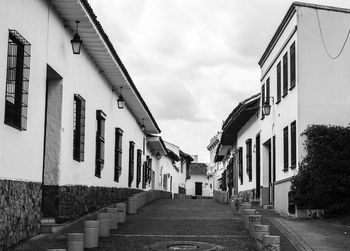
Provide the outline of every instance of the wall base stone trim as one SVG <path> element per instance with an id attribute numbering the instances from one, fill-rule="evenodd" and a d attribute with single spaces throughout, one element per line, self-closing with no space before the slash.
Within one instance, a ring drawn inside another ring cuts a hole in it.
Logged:
<path id="1" fill-rule="evenodd" d="M 40 224 L 41 202 L 42 190 L 41 183 L 21 181 L 4 180 L 0 180 L 0 250 L 5 250 L 21 241 L 29 238 L 39 233 L 40 231 Z"/>
<path id="2" fill-rule="evenodd" d="M 43 213 L 44 217 L 54 217 L 59 224 L 70 219 L 78 217 L 107 206 L 111 204 L 126 201 L 134 194 L 141 192 L 144 190 L 128 188 L 102 187 L 86 186 L 81 185 L 71 186 L 44 185 L 43 190 Z"/>

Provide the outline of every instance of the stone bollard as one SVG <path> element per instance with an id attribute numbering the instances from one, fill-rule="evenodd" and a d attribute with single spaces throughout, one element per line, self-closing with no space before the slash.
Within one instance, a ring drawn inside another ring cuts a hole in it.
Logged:
<path id="1" fill-rule="evenodd" d="M 138 198 L 134 196 L 133 197 L 129 197 L 128 202 L 128 213 L 133 215 L 134 214 L 138 213 L 137 212 L 137 206 Z"/>
<path id="2" fill-rule="evenodd" d="M 85 248 L 93 248 L 98 247 L 99 226 L 99 221 L 90 220 L 86 220 L 85 222 L 84 220 L 84 231 L 85 237 L 84 244 Z"/>
<path id="3" fill-rule="evenodd" d="M 110 217 L 110 229 L 118 229 L 118 208 L 107 208 L 107 213 L 109 213 Z"/>
<path id="4" fill-rule="evenodd" d="M 245 209 L 251 209 L 252 207 L 253 206 L 249 203 L 241 203 L 238 211 L 239 215 L 242 215 L 242 210 Z"/>
<path id="5" fill-rule="evenodd" d="M 263 251 L 280 251 L 280 236 L 264 235 L 263 238 Z"/>
<path id="6" fill-rule="evenodd" d="M 116 205 L 115 205 L 118 210 L 118 223 L 125 223 L 126 219 L 126 204 L 124 203 L 116 203 Z"/>
<path id="7" fill-rule="evenodd" d="M 242 212 L 241 218 L 245 229 L 248 231 L 249 231 L 249 223 L 248 219 L 249 215 L 255 215 L 256 213 L 256 209 L 243 209 Z"/>
<path id="8" fill-rule="evenodd" d="M 67 233 L 67 251 L 84 251 L 84 233 Z"/>
<path id="9" fill-rule="evenodd" d="M 248 216 L 249 228 L 249 236 L 252 238 L 256 237 L 255 236 L 255 225 L 260 224 L 261 224 L 262 216 L 260 215 L 250 215 Z"/>
<path id="10" fill-rule="evenodd" d="M 262 225 L 256 224 L 255 227 L 255 233 L 254 237 L 255 241 L 255 245 L 258 251 L 262 251 L 263 249 L 263 237 L 266 235 L 270 235 L 270 225 Z"/>
<path id="11" fill-rule="evenodd" d="M 99 237 L 109 237 L 110 235 L 110 218 L 109 213 L 99 213 L 98 212 L 97 217 L 99 224 Z"/>

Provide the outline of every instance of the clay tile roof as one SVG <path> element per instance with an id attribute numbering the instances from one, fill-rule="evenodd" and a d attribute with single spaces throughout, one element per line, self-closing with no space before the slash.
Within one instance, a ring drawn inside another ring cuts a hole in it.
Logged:
<path id="1" fill-rule="evenodd" d="M 189 167 L 189 174 L 192 175 L 206 175 L 207 173 L 207 164 L 203 163 L 191 163 Z"/>

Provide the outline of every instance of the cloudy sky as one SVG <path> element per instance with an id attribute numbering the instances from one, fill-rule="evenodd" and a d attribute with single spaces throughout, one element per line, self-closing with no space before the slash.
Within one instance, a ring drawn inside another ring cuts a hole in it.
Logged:
<path id="1" fill-rule="evenodd" d="M 260 70 L 257 63 L 272 36 L 292 2 L 291 0 L 89 0 L 92 7 L 140 92 L 150 109 L 161 129 L 163 139 L 179 146 L 184 151 L 190 154 L 198 154 L 200 162 L 209 162 L 209 153 L 206 148 L 210 140 L 221 128 L 222 122 L 239 102 L 259 91 Z M 350 8 L 350 0 L 318 0 L 309 2 Z"/>

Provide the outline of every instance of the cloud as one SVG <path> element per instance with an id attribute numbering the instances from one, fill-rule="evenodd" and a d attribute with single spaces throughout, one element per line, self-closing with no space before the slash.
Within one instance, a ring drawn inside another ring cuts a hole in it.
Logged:
<path id="1" fill-rule="evenodd" d="M 260 70 L 257 63 L 293 0 L 251 0 L 247 1 L 235 0 L 126 0 L 90 0 L 92 6 L 139 90 L 160 126 L 165 140 L 175 143 L 190 153 L 200 155 L 200 160 L 207 161 L 209 157 L 206 147 L 212 137 L 221 127 L 222 122 L 239 102 L 260 91 Z M 350 7 L 346 0 L 318 0 L 318 3 Z"/>

